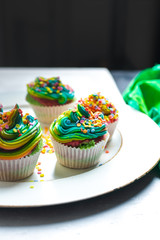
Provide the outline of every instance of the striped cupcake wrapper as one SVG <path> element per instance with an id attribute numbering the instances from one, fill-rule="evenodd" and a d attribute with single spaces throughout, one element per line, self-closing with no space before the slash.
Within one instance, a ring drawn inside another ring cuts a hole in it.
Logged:
<path id="1" fill-rule="evenodd" d="M 106 139 L 99 142 L 93 147 L 87 149 L 83 149 L 67 146 L 56 141 L 51 137 L 55 152 L 58 162 L 62 165 L 66 167 L 71 168 L 79 169 L 88 168 L 96 165 L 99 161 L 99 159 L 102 153 L 109 138 L 109 134 L 107 134 L 107 138 Z"/>
<path id="2" fill-rule="evenodd" d="M 69 108 L 73 108 L 75 103 L 76 102 L 71 102 L 73 103 L 63 104 L 65 105 L 51 106 L 38 106 L 31 104 L 30 105 L 35 113 L 35 114 L 40 122 L 42 123 L 51 124 L 54 120 L 55 119 L 61 114 L 65 111 L 69 109 Z"/>
<path id="3" fill-rule="evenodd" d="M 23 179 L 29 176 L 33 173 L 41 151 L 38 152 L 32 155 L 26 156 L 22 158 L 14 160 L 4 160 L 0 159 L 0 180 L 3 181 L 15 181 Z"/>

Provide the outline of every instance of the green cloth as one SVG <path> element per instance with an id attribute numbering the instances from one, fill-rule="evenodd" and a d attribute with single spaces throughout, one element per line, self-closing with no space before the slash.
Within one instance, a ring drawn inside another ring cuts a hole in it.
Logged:
<path id="1" fill-rule="evenodd" d="M 160 65 L 155 65 L 154 67 L 150 68 L 148 68 L 142 71 L 131 81 L 129 85 L 126 89 L 123 94 L 123 97 L 126 103 L 132 107 L 146 114 L 152 119 L 160 126 Z"/>

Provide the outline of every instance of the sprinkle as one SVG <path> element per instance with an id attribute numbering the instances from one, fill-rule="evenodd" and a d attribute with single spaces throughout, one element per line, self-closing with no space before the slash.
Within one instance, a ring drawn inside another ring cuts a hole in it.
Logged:
<path id="1" fill-rule="evenodd" d="M 25 118 L 23 121 L 24 124 L 27 124 L 27 120 Z"/>
<path id="2" fill-rule="evenodd" d="M 44 182 L 44 180 L 40 180 L 40 182 Z"/>
<path id="3" fill-rule="evenodd" d="M 90 133 L 94 133 L 95 131 L 96 130 L 92 128 L 90 131 L 92 132 Z"/>
<path id="4" fill-rule="evenodd" d="M 16 124 L 16 128 L 20 128 L 20 125 L 18 124 Z"/>
<path id="5" fill-rule="evenodd" d="M 61 91 L 62 89 L 63 91 L 63 88 L 59 86 L 56 88 Z"/>
<path id="6" fill-rule="evenodd" d="M 38 171 L 37 174 L 41 174 L 41 171 Z"/>
<path id="7" fill-rule="evenodd" d="M 105 153 L 109 153 L 108 149 L 107 151 L 106 149 Z"/>
<path id="8" fill-rule="evenodd" d="M 25 118 L 27 118 L 29 122 L 33 122 L 34 120 L 34 119 L 31 115 L 27 115 L 27 117 Z"/>
<path id="9" fill-rule="evenodd" d="M 35 186 L 31 185 L 30 188 L 33 189 L 34 187 Z"/>
<path id="10" fill-rule="evenodd" d="M 54 152 L 54 150 L 49 150 L 48 153 L 50 154 Z"/>
<path id="11" fill-rule="evenodd" d="M 66 122 L 68 124 L 70 124 L 71 122 L 68 118 Z"/>
<path id="12" fill-rule="evenodd" d="M 77 127 L 80 127 L 81 125 L 81 123 L 77 123 Z"/>
<path id="13" fill-rule="evenodd" d="M 38 165 L 41 165 L 41 162 L 38 162 Z"/>
<path id="14" fill-rule="evenodd" d="M 85 129 L 84 128 L 83 133 L 87 133 L 87 130 Z"/>
<path id="15" fill-rule="evenodd" d="M 41 152 L 43 155 L 46 151 L 46 149 L 44 147 Z"/>
<path id="16" fill-rule="evenodd" d="M 5 126 L 6 129 L 9 129 L 9 125 L 7 123 Z"/>
<path id="17" fill-rule="evenodd" d="M 40 177 L 44 177 L 44 174 L 40 174 Z"/>
<path id="18" fill-rule="evenodd" d="M 26 129 L 21 132 L 24 133 L 28 130 Z"/>
<path id="19" fill-rule="evenodd" d="M 80 123 L 83 123 L 85 121 L 82 119 L 81 118 Z"/>

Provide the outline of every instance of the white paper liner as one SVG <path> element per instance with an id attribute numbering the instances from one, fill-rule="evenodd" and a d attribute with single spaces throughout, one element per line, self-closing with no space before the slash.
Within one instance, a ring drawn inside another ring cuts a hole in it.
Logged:
<path id="1" fill-rule="evenodd" d="M 66 167 L 78 169 L 87 168 L 91 167 L 97 164 L 102 153 L 109 138 L 109 134 L 108 133 L 106 139 L 99 142 L 93 147 L 87 149 L 83 149 L 67 146 L 60 143 L 56 141 L 51 137 L 57 159 L 60 164 Z"/>
<path id="2" fill-rule="evenodd" d="M 37 116 L 38 120 L 43 123 L 50 124 L 52 123 L 54 119 L 55 119 L 62 113 L 70 108 L 73 108 L 75 103 L 75 100 L 74 102 L 66 104 L 55 106 L 38 106 L 31 104 L 30 105 L 34 111 L 36 116 Z"/>
<path id="3" fill-rule="evenodd" d="M 14 160 L 4 160 L 0 159 L 0 180 L 3 181 L 15 181 L 23 179 L 29 176 L 33 173 L 34 170 L 40 154 L 41 150 L 40 151 L 32 155 L 26 156 L 22 158 Z"/>
<path id="4" fill-rule="evenodd" d="M 114 122 L 109 124 L 108 127 L 108 131 L 110 135 L 109 139 L 110 141 L 112 137 L 117 126 L 118 122 L 118 120 Z"/>

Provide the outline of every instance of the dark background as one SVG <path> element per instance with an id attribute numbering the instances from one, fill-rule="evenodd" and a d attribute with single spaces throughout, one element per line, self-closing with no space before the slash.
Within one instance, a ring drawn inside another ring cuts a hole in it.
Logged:
<path id="1" fill-rule="evenodd" d="M 112 70 L 116 69 L 125 70 L 129 69 L 134 70 L 146 68 L 160 62 L 160 33 L 159 29 L 160 15 L 160 0 L 37 0 L 30 0 L 26 1 L 22 0 L 0 0 L 0 66 L 11 67 L 106 67 Z"/>

